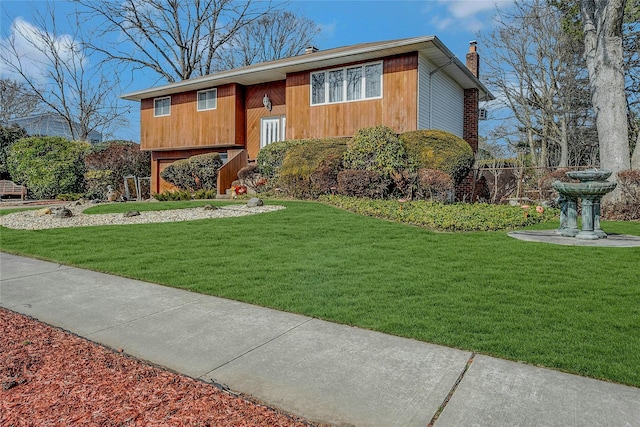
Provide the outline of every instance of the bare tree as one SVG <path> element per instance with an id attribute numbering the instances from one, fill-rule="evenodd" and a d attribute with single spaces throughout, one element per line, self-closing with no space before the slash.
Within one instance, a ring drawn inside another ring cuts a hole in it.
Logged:
<path id="1" fill-rule="evenodd" d="M 512 113 L 512 125 L 509 130 L 520 141 L 525 141 L 534 166 L 542 167 L 555 166 L 565 167 L 579 157 L 575 154 L 582 151 L 581 146 L 593 124 L 590 119 L 587 87 L 588 82 L 579 44 L 563 32 L 560 23 L 560 12 L 543 0 L 534 0 L 526 2 L 517 2 L 512 9 L 498 11 L 496 29 L 482 38 L 487 47 L 488 69 L 486 80 L 488 85 L 501 95 L 505 107 Z"/>
<path id="2" fill-rule="evenodd" d="M 30 91 L 25 83 L 3 77 L 0 81 L 0 122 L 7 123 L 11 118 L 24 117 L 34 114 L 37 110 L 41 101 L 38 96 Z"/>
<path id="3" fill-rule="evenodd" d="M 630 168 L 629 137 L 627 117 L 627 100 L 625 92 L 625 73 L 622 34 L 622 27 L 626 0 L 580 0 L 584 36 L 585 54 L 591 87 L 592 101 L 596 116 L 600 153 L 601 166 L 615 173 Z M 613 193 L 612 199 L 619 199 L 619 193 Z"/>
<path id="4" fill-rule="evenodd" d="M 305 17 L 295 15 L 288 11 L 277 11 L 265 15 L 245 26 L 229 41 L 228 45 L 216 52 L 216 70 L 223 70 L 246 66 L 256 63 L 280 59 L 297 55 L 303 52 L 305 48 L 311 45 L 314 37 L 320 32 L 320 28 L 311 20 Z"/>
<path id="5" fill-rule="evenodd" d="M 95 36 L 100 42 L 90 44 L 91 48 L 118 62 L 140 69 L 152 70 L 162 79 L 169 83 L 209 74 L 216 70 L 216 53 L 238 34 L 240 30 L 274 11 L 275 7 L 270 0 L 181 0 L 125 0 L 116 2 L 109 0 L 75 0 L 85 8 L 85 14 L 90 21 L 95 22 L 97 28 Z M 105 45 L 110 37 L 112 42 Z"/>
<path id="6" fill-rule="evenodd" d="M 18 18 L 12 25 L 10 34 L 6 35 L 7 42 L 0 50 L 0 59 L 5 67 L 21 78 L 27 89 L 44 105 L 45 109 L 60 116 L 68 127 L 69 133 L 75 140 L 87 140 L 90 132 L 98 131 L 107 136 L 125 122 L 126 107 L 120 107 L 116 92 L 118 86 L 117 73 L 110 72 L 92 61 L 83 46 L 79 25 L 74 22 L 75 33 L 70 35 L 58 33 L 54 7 L 49 4 L 46 12 L 36 15 L 33 25 Z M 23 45 L 29 46 L 30 55 L 24 55 Z"/>

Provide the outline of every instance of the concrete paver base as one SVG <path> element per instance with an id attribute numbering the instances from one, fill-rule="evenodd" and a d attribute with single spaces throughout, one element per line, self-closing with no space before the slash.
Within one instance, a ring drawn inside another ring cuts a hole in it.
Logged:
<path id="1" fill-rule="evenodd" d="M 559 426 L 640 426 L 640 389 L 628 387 L 555 371 L 479 355 L 474 360 L 445 409 L 434 426 Z"/>

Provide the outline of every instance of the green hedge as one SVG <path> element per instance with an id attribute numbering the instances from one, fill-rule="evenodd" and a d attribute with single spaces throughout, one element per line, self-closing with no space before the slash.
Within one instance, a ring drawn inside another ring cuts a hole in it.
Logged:
<path id="1" fill-rule="evenodd" d="M 474 162 L 474 156 L 471 146 L 464 140 L 448 132 L 439 130 L 417 130 L 401 134 L 400 138 L 407 153 L 410 166 L 415 170 L 420 169 L 433 169 L 441 171 L 451 176 L 457 185 L 467 176 Z"/>
<path id="2" fill-rule="evenodd" d="M 84 174 L 85 170 L 84 157 L 89 148 L 89 143 L 70 141 L 62 137 L 31 137 L 20 139 L 11 145 L 7 159 L 7 163 L 10 175 L 17 183 L 26 185 L 31 196 L 38 199 L 51 199 L 62 193 L 81 193 L 84 189 Z"/>
<path id="3" fill-rule="evenodd" d="M 377 126 L 360 129 L 348 143 L 348 149 L 344 155 L 344 160 L 345 168 L 349 169 L 374 171 L 379 173 L 386 177 L 392 176 L 393 174 L 406 168 L 407 161 L 406 156 L 405 149 L 401 141 L 393 130 L 385 126 Z"/>
<path id="4" fill-rule="evenodd" d="M 538 213 L 535 206 L 525 209 L 517 206 L 461 203 L 449 204 L 421 201 L 377 200 L 340 196 L 322 196 L 319 200 L 328 204 L 363 215 L 379 218 L 422 227 L 437 231 L 483 231 L 510 230 L 548 221 L 558 217 L 559 213 L 557 209 L 546 208 L 543 213 Z"/>
<path id="5" fill-rule="evenodd" d="M 164 180 L 183 190 L 195 191 L 200 189 L 211 190 L 216 188 L 218 171 L 223 163 L 218 153 L 209 153 L 193 156 L 187 159 L 178 160 L 172 163 L 163 170 L 160 175 Z"/>
<path id="6" fill-rule="evenodd" d="M 260 150 L 256 159 L 256 162 L 263 177 L 264 177 L 271 181 L 276 177 L 278 171 L 282 165 L 287 151 L 293 147 L 304 143 L 309 140 L 285 140 L 281 141 L 277 141 L 270 144 Z"/>
<path id="7" fill-rule="evenodd" d="M 342 166 L 342 157 L 347 148 L 346 142 L 343 138 L 307 139 L 301 144 L 297 144 L 289 148 L 285 154 L 282 164 L 277 174 L 277 183 L 288 195 L 301 198 L 312 198 L 331 192 L 331 189 L 337 187 L 337 175 Z"/>

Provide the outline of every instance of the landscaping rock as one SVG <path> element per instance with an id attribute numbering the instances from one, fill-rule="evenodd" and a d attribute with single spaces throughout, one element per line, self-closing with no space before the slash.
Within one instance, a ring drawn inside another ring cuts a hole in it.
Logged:
<path id="1" fill-rule="evenodd" d="M 264 204 L 263 200 L 255 197 L 252 197 L 248 202 L 246 206 L 249 207 L 256 207 L 263 206 Z"/>
<path id="2" fill-rule="evenodd" d="M 203 208 L 205 210 L 216 210 L 219 208 L 210 204 L 206 204 L 208 205 L 204 205 Z"/>
<path id="3" fill-rule="evenodd" d="M 135 210 L 130 210 L 132 211 L 128 211 L 122 215 L 127 218 L 136 216 L 140 216 L 141 215 L 139 211 Z"/>
<path id="4" fill-rule="evenodd" d="M 43 208 L 36 211 L 36 216 L 39 216 L 50 215 L 52 212 L 50 208 Z"/>
<path id="5" fill-rule="evenodd" d="M 60 208 L 56 210 L 53 213 L 56 218 L 70 218 L 73 216 L 72 211 L 66 208 Z"/>

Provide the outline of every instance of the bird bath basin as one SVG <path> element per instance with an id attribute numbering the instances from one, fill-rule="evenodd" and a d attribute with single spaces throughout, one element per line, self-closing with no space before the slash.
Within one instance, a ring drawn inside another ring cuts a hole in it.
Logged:
<path id="1" fill-rule="evenodd" d="M 613 172 L 604 170 L 591 169 L 579 171 L 567 172 L 568 177 L 579 180 L 579 183 L 572 183 L 556 181 L 551 185 L 560 193 L 561 215 L 559 233 L 563 235 L 588 240 L 594 240 L 607 237 L 606 233 L 600 228 L 600 205 L 602 197 L 616 188 L 616 183 L 606 181 Z M 582 230 L 577 229 L 577 210 L 578 198 L 582 204 Z"/>

